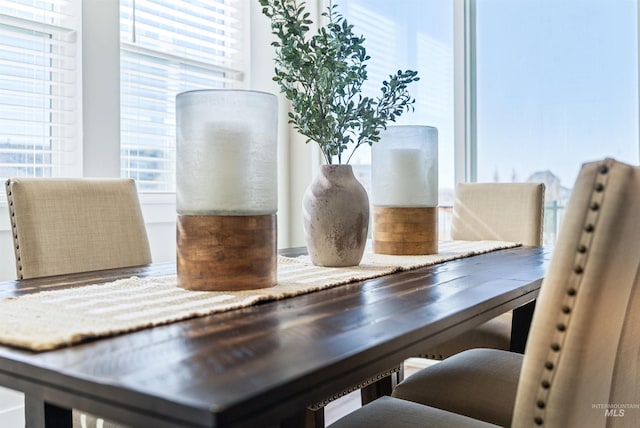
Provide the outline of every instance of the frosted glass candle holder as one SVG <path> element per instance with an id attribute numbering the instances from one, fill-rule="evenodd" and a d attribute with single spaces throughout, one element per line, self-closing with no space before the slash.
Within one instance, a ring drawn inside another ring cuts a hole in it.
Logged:
<path id="1" fill-rule="evenodd" d="M 177 126 L 177 210 L 179 214 L 194 215 L 238 215 L 275 214 L 277 209 L 277 100 L 275 95 L 261 92 L 240 90 L 198 90 L 178 94 L 176 98 Z"/>
<path id="2" fill-rule="evenodd" d="M 277 99 L 275 95 L 257 91 L 213 89 L 191 91 L 177 94 L 176 101 L 177 147 L 176 161 L 177 243 L 178 279 L 180 287 L 197 290 L 233 290 L 271 287 L 276 284 L 277 143 Z"/>
<path id="3" fill-rule="evenodd" d="M 372 203 L 374 207 L 373 247 L 375 253 L 406 255 L 432 254 L 437 252 L 438 161 L 438 132 L 436 128 L 427 126 L 391 126 L 381 132 L 380 140 L 372 145 Z"/>

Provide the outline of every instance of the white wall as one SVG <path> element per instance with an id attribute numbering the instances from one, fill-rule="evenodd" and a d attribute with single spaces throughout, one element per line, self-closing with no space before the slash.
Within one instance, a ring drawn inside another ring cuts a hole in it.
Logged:
<path id="1" fill-rule="evenodd" d="M 82 19 L 83 23 L 81 56 L 82 60 L 82 111 L 83 145 L 82 161 L 83 175 L 89 177 L 118 177 L 120 173 L 120 76 L 119 5 L 119 1 L 103 0 L 82 3 Z"/>

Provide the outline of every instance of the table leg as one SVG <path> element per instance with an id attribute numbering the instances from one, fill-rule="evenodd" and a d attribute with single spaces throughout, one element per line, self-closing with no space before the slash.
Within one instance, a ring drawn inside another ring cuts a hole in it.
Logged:
<path id="1" fill-rule="evenodd" d="M 72 428 L 72 413 L 71 409 L 63 408 L 25 394 L 25 422 L 26 428 Z"/>
<path id="2" fill-rule="evenodd" d="M 317 410 L 312 410 L 308 408 L 306 409 L 305 426 L 307 428 L 325 428 L 324 407 Z"/>
<path id="3" fill-rule="evenodd" d="M 399 371 L 394 372 L 389 375 L 382 378 L 371 384 L 360 389 L 362 406 L 363 405 L 367 404 L 383 396 L 391 395 L 392 391 L 403 378 L 403 366 L 401 365 Z"/>
<path id="4" fill-rule="evenodd" d="M 525 349 L 536 301 L 534 300 L 518 308 L 513 311 L 511 338 L 511 344 L 510 349 L 511 351 L 523 354 Z"/>
<path id="5" fill-rule="evenodd" d="M 280 428 L 298 428 L 307 427 L 307 418 L 311 415 L 308 415 L 308 409 L 303 410 L 305 411 L 300 411 L 293 414 L 289 415 L 286 419 L 282 420 L 278 426 Z M 324 420 L 322 425 L 324 427 Z M 324 409 L 320 409 L 321 412 Z"/>

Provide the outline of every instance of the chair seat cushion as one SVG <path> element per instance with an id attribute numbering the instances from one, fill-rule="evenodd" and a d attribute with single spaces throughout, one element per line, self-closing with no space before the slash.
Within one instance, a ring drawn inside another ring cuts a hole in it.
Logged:
<path id="1" fill-rule="evenodd" d="M 411 428 L 423 427 L 436 428 L 449 428 L 453 427 L 460 428 L 493 428 L 497 426 L 491 424 L 442 410 L 390 397 L 382 397 L 374 401 L 342 418 L 330 426 L 330 428 Z"/>
<path id="2" fill-rule="evenodd" d="M 508 351 L 510 348 L 512 320 L 512 312 L 507 312 L 482 324 L 475 328 L 459 335 L 433 349 L 427 350 L 420 355 L 425 358 L 442 360 L 456 354 L 469 349 L 480 348 L 485 348 L 498 349 Z"/>
<path id="3" fill-rule="evenodd" d="M 453 356 L 443 361 L 421 370 L 406 379 L 397 386 L 392 396 L 464 415 L 502 426 L 510 426 L 511 422 L 522 362 L 523 355 L 505 351 L 489 349 L 473 349 Z"/>

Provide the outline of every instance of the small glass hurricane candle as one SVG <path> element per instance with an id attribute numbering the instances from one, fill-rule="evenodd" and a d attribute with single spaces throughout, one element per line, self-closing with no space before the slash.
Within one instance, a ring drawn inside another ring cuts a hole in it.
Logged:
<path id="1" fill-rule="evenodd" d="M 271 287 L 276 284 L 277 238 L 276 223 L 277 199 L 277 99 L 275 95 L 256 91 L 214 89 L 190 91 L 178 94 L 176 100 L 177 144 L 176 167 L 177 229 L 177 265 L 179 287 L 192 290 L 239 290 Z"/>
<path id="2" fill-rule="evenodd" d="M 432 254 L 437 253 L 438 238 L 437 233 L 438 179 L 438 132 L 436 128 L 427 126 L 390 126 L 380 134 L 380 140 L 372 145 L 372 202 L 374 210 L 373 229 L 373 251 L 380 254 L 413 255 Z"/>

